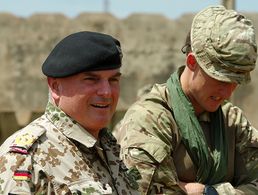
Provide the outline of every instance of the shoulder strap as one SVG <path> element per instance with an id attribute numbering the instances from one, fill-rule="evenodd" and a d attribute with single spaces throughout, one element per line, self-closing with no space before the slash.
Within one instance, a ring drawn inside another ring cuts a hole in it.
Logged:
<path id="1" fill-rule="evenodd" d="M 13 142 L 10 146 L 10 152 L 15 152 L 25 154 L 29 153 L 28 152 L 28 151 L 38 138 L 46 132 L 46 129 L 42 127 L 38 126 L 34 126 L 30 124 L 23 129 L 18 132 Z"/>

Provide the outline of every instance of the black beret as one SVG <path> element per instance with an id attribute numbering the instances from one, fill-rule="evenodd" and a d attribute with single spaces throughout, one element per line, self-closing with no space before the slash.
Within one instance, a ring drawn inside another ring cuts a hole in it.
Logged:
<path id="1" fill-rule="evenodd" d="M 51 52 L 45 61 L 42 66 L 42 71 L 46 76 L 53 77 L 65 77 L 73 75 L 82 72 L 89 71 L 106 70 L 115 69 L 121 67 L 122 52 L 121 51 L 120 42 L 116 39 L 109 35 L 95 32 L 84 31 L 72 34 L 66 37 L 57 44 Z"/>

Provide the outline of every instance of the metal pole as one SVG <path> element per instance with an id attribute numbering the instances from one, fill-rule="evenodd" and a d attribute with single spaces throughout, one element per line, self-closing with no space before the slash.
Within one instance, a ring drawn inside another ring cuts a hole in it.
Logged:
<path id="1" fill-rule="evenodd" d="M 222 0 L 222 4 L 225 8 L 230 9 L 234 9 L 235 11 L 236 7 L 235 4 L 235 0 Z"/>
<path id="2" fill-rule="evenodd" d="M 226 8 L 229 9 L 231 9 L 236 10 L 235 1 L 236 0 L 221 0 L 222 5 Z M 230 98 L 230 100 L 232 103 L 236 103 L 236 91 L 235 91 Z"/>
<path id="3" fill-rule="evenodd" d="M 104 0 L 104 11 L 105 13 L 109 13 L 109 0 Z"/>

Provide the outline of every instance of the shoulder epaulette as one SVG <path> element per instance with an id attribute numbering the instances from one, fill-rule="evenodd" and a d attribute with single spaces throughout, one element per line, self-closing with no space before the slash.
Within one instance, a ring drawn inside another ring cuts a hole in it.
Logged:
<path id="1" fill-rule="evenodd" d="M 30 125 L 28 125 L 28 126 L 18 132 L 13 142 L 10 146 L 10 150 L 8 151 L 12 152 L 24 154 L 28 154 L 28 151 L 35 142 L 40 136 L 46 132 L 46 129 L 43 128 L 39 126 L 34 127 Z"/>

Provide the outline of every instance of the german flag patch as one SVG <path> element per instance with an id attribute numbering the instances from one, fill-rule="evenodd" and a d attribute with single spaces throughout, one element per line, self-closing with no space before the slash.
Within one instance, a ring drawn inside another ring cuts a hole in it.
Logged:
<path id="1" fill-rule="evenodd" d="M 14 173 L 13 178 L 14 180 L 23 181 L 29 181 L 31 180 L 31 176 L 32 176 L 30 172 L 29 171 L 21 170 L 16 170 Z"/>
<path id="2" fill-rule="evenodd" d="M 28 152 L 26 148 L 15 146 L 11 146 L 10 148 L 10 152 L 18 153 L 23 154 L 28 154 Z"/>

